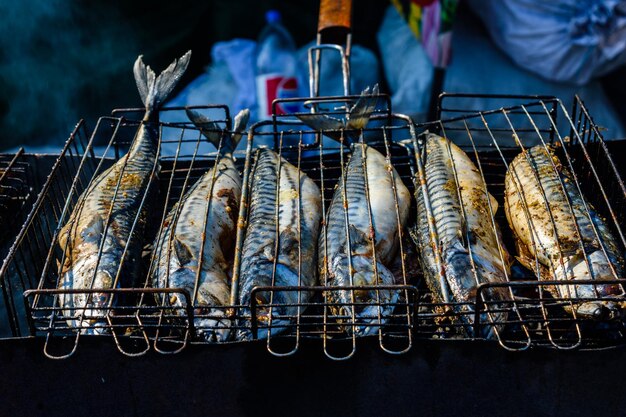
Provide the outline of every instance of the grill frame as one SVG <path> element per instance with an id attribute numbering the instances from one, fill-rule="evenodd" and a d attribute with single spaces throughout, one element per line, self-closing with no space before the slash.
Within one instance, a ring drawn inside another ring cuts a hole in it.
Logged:
<path id="1" fill-rule="evenodd" d="M 575 182 L 586 198 L 614 223 L 610 224 L 613 234 L 618 231 L 621 254 L 626 246 L 621 230 L 626 209 L 626 193 L 621 179 L 600 132 L 580 98 L 575 96 L 572 117 L 568 114 L 562 102 L 555 97 L 537 96 L 484 95 L 478 97 L 495 100 L 530 100 L 525 103 L 493 110 L 473 113 L 453 105 L 445 105 L 446 101 L 475 97 L 467 94 L 441 94 L 438 107 L 440 116 L 452 114 L 449 119 L 421 124 L 422 128 L 432 130 L 455 141 L 462 135 L 469 136 L 470 144 L 463 147 L 475 164 L 480 158 L 472 139 L 472 134 L 486 132 L 492 140 L 488 145 L 497 152 L 503 169 L 525 146 L 526 138 L 520 139 L 520 133 L 538 136 L 537 142 L 545 147 L 546 135 L 550 144 L 557 143 L 562 151 L 559 155 L 561 161 L 574 175 Z M 532 346 L 546 346 L 563 350 L 576 349 L 590 350 L 611 348 L 624 344 L 624 319 L 592 321 L 577 317 L 575 313 L 565 313 L 560 307 L 566 303 L 576 307 L 586 301 L 607 300 L 623 302 L 623 296 L 587 298 L 575 297 L 553 297 L 543 289 L 552 286 L 569 288 L 568 281 L 537 281 L 534 275 L 527 270 L 508 283 L 483 283 L 478 286 L 475 303 L 432 303 L 425 299 L 424 308 L 431 310 L 439 307 L 449 309 L 466 305 L 474 311 L 474 333 L 480 329 L 480 315 L 489 311 L 489 305 L 502 308 L 509 313 L 515 312 L 519 318 L 501 322 L 481 323 L 493 328 L 499 325 L 522 326 L 517 335 L 498 335 L 498 343 L 507 350 L 524 350 Z M 505 307 L 501 307 L 503 303 L 486 300 L 480 296 L 496 288 L 504 288 L 517 295 Z M 619 285 L 623 290 L 624 278 L 616 276 L 614 269 L 614 280 L 602 281 L 602 286 Z M 502 205 L 502 184 L 495 184 L 500 188 L 494 193 L 493 184 L 487 181 L 487 188 L 491 194 L 499 196 L 498 201 Z M 503 231 L 511 233 L 501 209 L 496 219 Z M 521 291 L 532 289 L 536 294 L 533 299 L 517 298 Z M 444 319 L 443 314 L 433 314 L 427 327 L 436 327 L 436 321 Z M 527 119 L 525 128 L 510 120 L 518 116 Z M 498 117 L 509 126 L 502 127 L 489 121 Z M 576 280 L 577 284 L 594 284 L 595 289 L 599 281 Z M 512 135 L 506 148 L 499 142 L 504 142 L 502 135 Z M 516 254 L 510 242 L 499 242 L 509 249 L 509 253 Z M 584 175 L 583 167 L 589 167 L 589 172 L 584 182 L 577 179 Z M 588 147 L 596 146 L 595 158 L 591 156 Z M 565 126 L 559 124 L 556 116 L 561 113 Z M 416 156 L 423 163 L 425 155 L 423 151 Z M 450 337 L 444 330 L 439 337 Z M 603 172 L 598 176 L 597 168 L 602 168 Z M 569 133 L 569 140 L 565 137 L 564 130 Z M 473 120 L 478 123 L 468 126 Z M 506 151 L 514 151 L 509 156 Z M 520 309 L 525 312 L 520 317 Z M 555 326 L 556 331 L 549 328 Z M 612 206 L 618 206 L 616 211 Z M 457 318 L 461 315 L 453 314 Z"/>
<path id="2" fill-rule="evenodd" d="M 372 113 L 369 121 L 378 127 L 365 128 L 360 131 L 344 129 L 321 131 L 309 128 L 301 120 L 294 120 L 294 116 L 309 117 L 309 113 L 279 114 L 276 110 L 280 103 L 299 104 L 303 107 L 337 117 L 344 116 L 360 96 L 338 96 L 304 99 L 288 99 L 274 100 L 273 120 L 256 123 L 249 131 L 246 164 L 244 170 L 244 190 L 248 187 L 249 179 L 253 172 L 255 141 L 267 137 L 274 140 L 265 141 L 280 155 L 300 169 L 300 156 L 305 152 L 313 152 L 314 156 L 307 162 L 311 164 L 305 171 L 320 187 L 322 194 L 322 229 L 319 233 L 325 233 L 327 210 L 340 177 L 345 177 L 349 149 L 346 137 L 351 133 L 360 134 L 359 143 L 364 143 L 364 136 L 377 137 L 378 141 L 366 141 L 369 145 L 379 150 L 399 170 L 401 161 L 406 167 L 400 176 L 406 186 L 411 187 L 411 177 L 414 170 L 410 148 L 403 143 L 394 141 L 392 135 L 403 135 L 410 141 L 416 141 L 414 125 L 408 117 L 391 113 L 390 98 L 385 95 L 378 95 L 378 100 L 384 104 Z M 366 285 L 334 286 L 328 285 L 323 277 L 318 277 L 319 283 L 316 287 L 294 286 L 285 287 L 271 286 L 258 287 L 252 291 L 253 295 L 265 292 L 271 294 L 297 292 L 299 301 L 303 291 L 314 294 L 316 312 L 307 311 L 308 303 L 295 303 L 291 305 L 305 311 L 298 313 L 292 335 L 284 337 L 294 339 L 291 348 L 280 352 L 273 348 L 271 339 L 278 339 L 277 344 L 285 346 L 284 338 L 272 336 L 270 330 L 266 342 L 267 350 L 278 357 L 297 353 L 301 338 L 322 338 L 324 354 L 334 360 L 346 360 L 356 353 L 357 339 L 354 331 L 350 332 L 344 328 L 355 329 L 368 319 L 379 320 L 376 324 L 380 349 L 396 355 L 411 350 L 413 342 L 412 330 L 415 311 L 409 299 L 417 297 L 417 289 L 406 275 L 404 256 L 400 255 L 403 281 L 392 285 Z M 373 303 L 377 308 L 379 317 L 368 317 L 356 318 L 353 309 L 351 317 L 343 317 L 339 314 L 332 314 L 327 311 L 338 306 L 359 307 L 366 303 L 355 301 L 354 293 L 358 291 L 376 291 L 377 295 L 383 290 L 404 293 L 397 302 L 387 303 L 378 301 Z M 235 304 L 245 230 L 244 226 L 238 229 L 235 263 L 233 270 L 233 295 L 230 301 Z M 395 314 L 385 317 L 382 308 L 392 306 L 406 308 L 406 312 L 398 315 L 409 324 L 405 334 L 384 322 L 400 318 Z M 260 309 L 253 296 L 249 315 L 239 313 L 238 318 L 251 321 L 250 328 L 256 340 L 260 320 L 258 316 Z M 328 293 L 341 291 L 351 292 L 352 302 L 343 304 L 330 303 Z M 240 217 L 240 224 L 247 222 L 247 191 L 243 191 Z M 341 134 L 341 144 L 323 138 L 325 132 Z M 331 345 L 337 341 L 345 347 L 345 340 L 349 348 L 334 352 Z M 297 146 L 282 145 L 286 138 L 296 136 Z M 286 305 L 269 302 L 269 311 Z M 408 243 L 403 241 L 401 229 L 400 234 L 400 252 L 404 254 L 402 246 Z M 339 161 L 328 162 L 328 155 L 339 156 Z M 277 319 L 294 320 L 286 315 L 278 315 Z M 268 325 L 264 326 L 265 330 L 272 329 L 272 315 Z M 394 195 L 397 217 L 398 201 L 394 191 Z M 387 341 L 387 336 L 392 336 L 393 344 Z M 338 169 L 340 174 L 327 174 Z M 263 131 L 263 128 L 272 126 L 270 131 Z M 404 155 L 407 160 L 401 160 L 399 154 Z M 297 148 L 297 158 L 292 154 Z M 311 175 L 318 169 L 318 176 Z M 347 212 L 344 200 L 344 215 Z M 397 339 L 406 339 L 404 344 Z M 326 163 L 321 159 L 327 157 Z"/>
<path id="3" fill-rule="evenodd" d="M 0 232 L 0 259 L 4 259 L 4 257 L 10 248 L 12 241 L 21 226 L 27 212 L 33 204 L 38 187 L 38 182 L 34 170 L 33 163 L 22 147 L 14 154 L 0 154 L 0 224 L 2 224 L 2 229 Z"/>
<path id="4" fill-rule="evenodd" d="M 153 323 L 143 320 L 148 317 L 155 318 L 154 308 L 152 311 L 145 310 L 145 315 L 139 314 L 137 306 L 131 306 L 129 315 L 142 319 L 136 327 L 145 334 L 145 330 L 150 328 L 165 332 L 170 331 L 174 328 L 184 329 L 189 332 L 186 336 L 173 341 L 166 337 L 154 336 L 154 332 L 150 337 L 134 335 L 121 335 L 115 338 L 117 348 L 123 353 L 132 356 L 144 354 L 153 346 L 155 351 L 162 353 L 177 353 L 190 343 L 200 343 L 193 339 L 193 327 L 194 311 L 186 307 L 183 315 L 171 315 L 168 319 L 175 320 L 174 324 Z M 79 150 L 87 151 L 93 160 L 97 160 L 93 150 L 93 142 L 95 133 L 90 136 L 87 145 L 84 137 L 78 138 L 80 129 L 87 131 L 81 121 L 68 141 L 61 156 L 57 159 L 53 171 L 44 187 L 44 191 L 39 197 L 15 244 L 11 249 L 11 253 L 0 271 L 0 275 L 4 281 L 10 281 L 15 285 L 15 277 L 7 276 L 7 263 L 19 256 L 18 251 L 26 252 L 27 248 L 18 248 L 29 232 L 38 211 L 47 197 L 48 191 L 55 186 L 54 181 L 55 174 L 62 169 L 68 170 L 63 161 L 67 156 L 68 149 L 72 149 L 71 156 L 80 155 Z M 626 196 L 624 184 L 618 176 L 616 167 L 609 155 L 606 145 L 598 128 L 593 121 L 581 100 L 576 98 L 572 115 L 570 119 L 572 127 L 570 135 L 577 138 L 576 144 L 590 143 L 597 144 L 599 156 L 608 158 L 608 163 L 601 167 L 608 169 L 608 174 L 615 175 L 617 191 L 611 190 L 611 195 Z M 21 293 L 20 289 L 25 290 L 24 297 L 27 313 L 22 315 L 20 320 L 20 312 L 16 311 L 14 320 L 18 320 L 16 323 L 17 331 L 13 333 L 14 337 L 24 336 L 45 335 L 47 342 L 52 343 L 60 338 L 63 333 L 50 329 L 41 328 L 37 330 L 33 324 L 38 313 L 28 301 L 32 297 L 46 293 L 55 294 L 56 289 L 43 289 L 34 290 L 18 285 L 13 294 Z M 435 127 L 439 124 L 447 124 L 459 121 L 487 116 L 504 111 L 511 111 L 520 107 L 515 105 L 508 108 L 485 111 L 480 113 L 459 109 L 459 116 L 440 121 L 421 124 L 413 124 L 407 125 L 407 129 L 413 129 L 414 133 L 422 129 Z M 433 304 L 422 298 L 412 304 L 415 319 L 411 325 L 413 334 L 410 340 L 411 345 L 419 339 L 434 337 L 432 333 L 421 331 L 424 327 L 419 321 L 424 309 L 433 308 Z M 415 137 L 395 144 L 410 156 L 411 153 L 419 159 L 419 150 L 421 145 L 416 134 Z M 538 99 L 554 103 L 555 108 L 554 117 L 558 114 L 559 109 L 567 114 L 560 101 L 554 98 L 532 96 L 530 97 L 518 97 L 518 99 L 536 103 Z M 104 118 L 108 120 L 121 120 L 125 123 L 138 123 L 129 114 L 140 111 L 140 109 L 124 109 L 113 113 L 119 118 Z M 160 290 L 153 290 L 145 287 L 125 290 L 111 290 L 121 293 L 125 291 L 146 294 L 153 292 L 159 292 L 178 291 L 184 297 L 190 299 L 190 294 L 176 289 Z M 397 287 L 399 291 L 408 291 L 417 296 L 423 296 L 427 292 L 419 282 L 412 282 L 407 286 Z M 280 131 L 279 125 L 281 121 L 276 115 L 271 122 L 265 122 L 264 126 L 274 129 L 268 135 L 277 138 L 276 134 Z M 372 118 L 385 126 L 392 114 L 388 108 L 380 114 Z M 336 359 L 340 359 L 352 356 L 355 350 L 355 343 L 350 350 L 339 355 L 326 351 L 327 355 Z M 603 346 L 597 345 L 583 346 L 579 344 L 571 347 L 595 349 L 620 345 L 613 340 Z M 279 356 L 288 353 L 294 353 L 297 349 L 298 343 L 296 338 L 296 349 L 281 351 L 275 350 L 268 344 L 271 352 Z M 58 355 L 49 352 L 51 357 L 66 357 L 76 351 L 77 341 L 66 353 Z M 126 143 L 122 142 L 114 143 L 115 157 L 119 157 Z M 550 284 L 544 283 L 539 284 L 535 282 L 515 282 L 516 286 L 533 286 Z M 386 348 L 380 335 L 379 341 L 384 350 L 398 353 L 409 349 L 396 349 Z M 485 307 L 481 301 L 475 301 L 474 306 L 477 316 Z M 189 123 L 166 123 L 165 125 L 175 129 L 185 125 L 189 130 Z M 343 108 L 331 110 L 330 114 L 344 115 L 347 109 Z M 615 218 L 622 222 L 624 217 L 622 204 L 621 211 L 615 213 Z M 418 166 L 414 163 L 413 165 L 409 164 L 410 175 L 415 175 Z M 252 156 L 253 146 L 250 144 L 244 155 Z M 551 344 L 532 342 L 527 346 L 546 346 Z M 346 100 L 345 97 L 319 99 L 324 100 Z M 478 295 L 483 291 L 488 291 L 488 286 L 478 288 Z M 343 339 L 334 337 L 327 340 L 337 341 L 340 345 Z M 549 129 L 544 131 L 553 138 L 555 132 Z M 244 307 L 233 304 L 227 308 L 237 309 Z M 250 318 L 252 322 L 257 321 L 254 314 Z M 315 291 L 322 291 L 329 288 L 316 288 Z M 445 113 L 445 107 L 441 107 L 441 114 Z M 28 324 L 24 325 L 24 318 L 28 318 Z M 322 337 L 325 348 L 327 338 Z M 292 291 L 299 291 L 303 288 L 293 288 Z M 380 129 L 378 126 L 365 131 Z M 229 126 L 221 132 L 226 133 L 230 127 Z M 603 171 L 593 175 L 605 175 Z M 250 169 L 244 167 L 244 171 L 249 173 Z M 264 288 L 257 288 L 256 291 L 264 291 Z M 502 342 L 505 348 L 512 348 Z M 276 343 L 284 343 L 281 338 Z M 284 339 L 293 339 L 290 335 Z M 580 132 L 577 137 L 573 132 Z M 354 343 L 354 338 L 348 338 L 348 342 L 352 339 Z M 519 350 L 519 345 L 513 347 Z M 282 289 L 268 289 L 280 291 Z M 411 188 L 409 183 L 404 183 Z"/>

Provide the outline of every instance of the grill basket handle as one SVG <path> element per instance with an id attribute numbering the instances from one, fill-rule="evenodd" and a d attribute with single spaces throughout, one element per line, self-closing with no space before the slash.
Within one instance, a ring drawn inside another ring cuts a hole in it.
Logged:
<path id="1" fill-rule="evenodd" d="M 318 35 L 323 43 L 331 43 L 340 44 L 345 41 L 346 37 L 351 31 L 352 5 L 352 0 L 320 0 L 320 7 L 318 25 Z"/>

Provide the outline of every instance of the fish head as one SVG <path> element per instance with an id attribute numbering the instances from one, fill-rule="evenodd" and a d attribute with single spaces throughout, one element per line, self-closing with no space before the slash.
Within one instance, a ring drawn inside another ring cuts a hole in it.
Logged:
<path id="1" fill-rule="evenodd" d="M 253 304 L 251 298 L 253 295 L 257 312 L 266 312 L 270 307 L 275 310 L 281 307 L 281 304 L 288 304 L 297 303 L 301 300 L 305 300 L 305 291 L 299 291 L 296 289 L 282 289 L 282 287 L 295 286 L 300 286 L 301 283 L 297 271 L 283 263 L 277 262 L 274 269 L 273 262 L 260 262 L 253 268 L 254 276 L 244 278 L 248 285 L 241 293 L 240 303 L 246 306 Z M 269 287 L 272 289 L 253 291 L 259 287 Z"/>
<path id="2" fill-rule="evenodd" d="M 451 243 L 442 247 L 442 257 L 447 283 L 449 287 L 444 290 L 452 293 L 448 295 L 451 300 L 455 297 L 460 301 L 468 301 L 473 295 L 469 293 L 477 287 L 477 278 L 475 274 L 477 270 L 473 264 L 469 252 L 460 240 L 456 240 Z M 465 294 L 464 298 L 460 294 Z"/>
<path id="3" fill-rule="evenodd" d="M 256 321 L 257 325 L 256 332 L 256 339 L 266 339 L 271 336 L 272 337 L 279 336 L 283 334 L 290 334 L 294 333 L 296 327 L 294 321 L 288 318 L 275 316 L 271 318 L 268 314 L 261 313 L 256 316 Z M 244 326 L 236 331 L 236 339 L 239 341 L 246 341 L 255 340 L 252 330 L 248 322 Z"/>
<path id="4" fill-rule="evenodd" d="M 350 258 L 343 254 L 334 258 L 330 268 L 332 280 L 332 285 L 341 287 L 350 286 L 358 286 L 363 288 L 351 290 L 337 290 L 338 295 L 338 299 L 345 303 L 351 303 L 352 293 L 358 299 L 364 301 L 373 299 L 372 292 L 374 293 L 374 297 L 382 291 L 374 289 L 378 285 L 394 285 L 396 280 L 393 274 L 381 263 L 368 256 L 357 255 Z"/>
<path id="5" fill-rule="evenodd" d="M 113 294 L 105 291 L 101 292 L 90 290 L 107 289 L 113 288 L 114 278 L 118 268 L 112 268 L 106 256 L 101 256 L 99 263 L 97 253 L 77 259 L 70 269 L 63 274 L 58 287 L 61 290 L 89 290 L 84 292 L 70 293 L 60 292 L 59 297 L 59 303 L 63 309 L 63 313 L 68 319 L 68 325 L 74 329 L 80 328 L 84 334 L 100 334 L 105 332 L 107 315 L 113 305 Z"/>
<path id="6" fill-rule="evenodd" d="M 198 337 L 208 342 L 224 342 L 228 340 L 230 335 L 230 329 L 232 322 L 233 309 L 229 306 L 230 296 L 230 287 L 227 274 L 220 270 L 213 271 L 203 271 L 201 275 L 197 293 L 194 302 L 195 307 L 194 312 L 194 323 Z"/>
<path id="7" fill-rule="evenodd" d="M 616 302 L 614 301 L 598 300 L 596 301 L 590 301 L 581 303 L 576 305 L 576 314 L 579 318 L 603 321 L 607 321 L 624 318 L 624 308 L 623 303 Z"/>
<path id="8" fill-rule="evenodd" d="M 566 298 L 588 299 L 609 298 L 620 298 L 624 296 L 624 288 L 618 283 L 601 284 L 602 281 L 618 280 L 622 272 L 619 264 L 609 259 L 602 250 L 597 250 L 585 257 L 582 253 L 569 257 L 564 257 L 553 262 L 554 268 L 554 274 L 557 279 L 570 282 L 578 280 L 591 280 L 598 281 L 598 284 L 561 285 L 557 287 L 560 296 Z M 583 303 L 577 309 L 579 314 L 584 317 L 600 319 L 621 316 L 621 303 L 608 301 L 591 301 Z"/>
<path id="9" fill-rule="evenodd" d="M 178 266 L 171 268 L 167 276 L 162 280 L 164 288 L 186 290 L 190 298 L 188 299 L 185 294 L 181 291 L 164 294 L 165 299 L 164 300 L 166 305 L 175 309 L 177 314 L 179 313 L 184 314 L 184 310 L 193 299 L 194 285 L 197 277 L 195 268 Z"/>
<path id="10" fill-rule="evenodd" d="M 208 309 L 208 311 L 198 311 L 197 308 L 195 316 L 194 325 L 196 330 L 196 334 L 198 338 L 204 341 L 212 343 L 219 343 L 228 341 L 230 334 L 231 320 L 225 313 L 224 309 Z"/>
<path id="11" fill-rule="evenodd" d="M 350 260 L 345 254 L 333 260 L 331 267 L 333 277 L 332 286 L 355 286 L 360 288 L 344 290 L 339 289 L 328 291 L 329 298 L 339 322 L 350 324 L 345 328 L 349 333 L 353 332 L 361 336 L 377 334 L 379 329 L 388 319 L 391 315 L 401 291 L 386 289 L 377 289 L 378 286 L 391 285 L 395 284 L 395 277 L 384 265 L 367 256 L 352 256 Z M 358 303 L 358 306 L 353 307 L 352 303 Z"/>
<path id="12" fill-rule="evenodd" d="M 272 263 L 260 265 L 256 270 L 256 275 L 251 282 L 255 285 L 242 293 L 240 302 L 250 317 L 242 320 L 243 326 L 248 327 L 239 331 L 237 336 L 239 340 L 249 340 L 253 338 L 250 330 L 252 318 L 256 323 L 258 330 L 257 338 L 266 338 L 271 330 L 271 336 L 290 332 L 293 328 L 293 318 L 302 307 L 298 307 L 299 304 L 307 302 L 311 296 L 311 292 L 297 289 L 281 289 L 281 287 L 294 286 L 300 286 L 301 282 L 297 272 L 288 266 L 278 262 L 274 268 Z M 253 287 L 269 286 L 271 290 L 254 291 L 253 295 Z M 252 309 L 252 295 L 254 299 L 254 309 Z"/>

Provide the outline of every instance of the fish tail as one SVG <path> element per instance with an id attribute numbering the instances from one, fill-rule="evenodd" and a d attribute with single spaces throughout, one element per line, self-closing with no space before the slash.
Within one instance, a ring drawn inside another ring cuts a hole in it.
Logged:
<path id="1" fill-rule="evenodd" d="M 359 140 L 359 130 L 364 129 L 376 107 L 379 96 L 379 88 L 377 84 L 370 91 L 369 87 L 364 90 L 357 101 L 350 110 L 345 123 L 341 120 L 324 114 L 313 113 L 309 114 L 296 114 L 297 117 L 305 124 L 317 131 L 323 131 L 325 135 L 337 141 L 345 140 L 349 144 Z"/>
<path id="2" fill-rule="evenodd" d="M 377 105 L 379 94 L 379 88 L 377 83 L 370 92 L 369 86 L 362 92 L 360 97 L 351 109 L 348 118 L 347 129 L 364 129 L 369 121 L 369 120 Z"/>
<path id="3" fill-rule="evenodd" d="M 195 110 L 187 109 L 186 112 L 188 117 L 207 139 L 212 144 L 219 149 L 222 155 L 231 153 L 236 149 L 238 144 L 247 125 L 250 115 L 249 109 L 243 109 L 235 116 L 232 136 L 227 134 L 220 148 L 220 143 L 222 139 L 223 133 L 218 124 Z"/>
<path id="4" fill-rule="evenodd" d="M 142 54 L 138 57 L 134 65 L 134 71 L 135 79 L 139 93 L 148 113 L 159 108 L 172 92 L 187 68 L 191 54 L 190 50 L 180 58 L 174 61 L 162 72 L 157 77 L 151 68 L 143 63 Z"/>

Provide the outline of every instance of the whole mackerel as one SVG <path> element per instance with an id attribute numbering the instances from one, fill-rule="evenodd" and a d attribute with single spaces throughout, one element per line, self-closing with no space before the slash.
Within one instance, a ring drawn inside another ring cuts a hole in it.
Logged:
<path id="1" fill-rule="evenodd" d="M 236 148 L 249 117 L 249 110 L 241 111 L 235 118 L 234 134 L 225 136 L 221 147 L 222 137 L 217 126 L 197 112 L 188 110 L 188 116 L 214 146 L 220 150 L 216 165 L 201 176 L 169 213 L 155 242 L 152 258 L 151 279 L 153 288 L 180 288 L 188 290 L 197 314 L 205 317 L 197 317 L 194 322 L 197 334 L 208 342 L 221 342 L 228 339 L 231 325 L 225 308 L 230 302 L 230 270 L 235 241 L 239 203 L 241 196 L 241 177 L 234 163 L 232 154 Z M 159 305 L 175 307 L 175 314 L 184 315 L 186 302 L 177 293 L 166 298 L 159 294 L 157 301 Z"/>
<path id="2" fill-rule="evenodd" d="M 395 259 L 399 247 L 401 231 L 406 226 L 410 205 L 410 193 L 395 169 L 380 152 L 364 143 L 358 143 L 358 132 L 366 126 L 376 105 L 378 90 L 376 85 L 371 93 L 366 89 L 348 115 L 346 123 L 324 115 L 304 115 L 300 118 L 315 129 L 322 130 L 336 141 L 341 139 L 342 132 L 346 132 L 344 140 L 350 144 L 351 154 L 328 210 L 325 232 L 320 235 L 318 250 L 318 268 L 324 285 L 342 287 L 392 285 L 396 284 L 396 279 L 389 268 Z M 333 314 L 340 317 L 339 322 L 348 323 L 345 327 L 346 331 L 361 336 L 376 334 L 392 313 L 400 292 L 373 288 L 358 290 L 331 290 L 326 292 Z"/>
<path id="3" fill-rule="evenodd" d="M 242 260 L 239 277 L 239 301 L 242 306 L 250 305 L 253 288 L 259 286 L 314 286 L 317 281 L 315 265 L 316 249 L 321 217 L 321 192 L 317 185 L 303 172 L 270 149 L 261 149 L 252 176 L 248 225 L 243 245 Z M 299 296 L 297 291 L 277 291 L 272 294 L 265 292 L 256 292 L 256 301 L 259 306 L 256 311 L 258 320 L 264 325 L 270 325 L 270 307 L 266 305 L 272 302 L 271 313 L 272 336 L 286 331 L 288 326 L 293 320 L 287 316 L 297 315 L 298 307 L 281 305 L 304 303 L 310 299 L 311 293 L 303 291 Z M 238 332 L 238 339 L 248 339 L 252 336 L 250 331 L 244 329 Z M 268 328 L 262 327 L 256 337 L 263 338 L 268 337 Z"/>
<path id="4" fill-rule="evenodd" d="M 619 297 L 624 295 L 622 287 L 616 284 L 600 284 L 604 280 L 613 280 L 623 277 L 624 259 L 618 245 L 607 224 L 595 211 L 580 192 L 571 173 L 562 165 L 551 146 L 539 145 L 521 152 L 510 164 L 505 180 L 505 211 L 509 224 L 515 235 L 519 261 L 525 266 L 539 274 L 539 279 L 564 281 L 587 280 L 593 279 L 600 283 L 593 285 L 565 285 L 545 287 L 555 297 L 584 299 L 588 298 Z M 626 303 L 606 300 L 590 301 L 577 304 L 576 313 L 581 317 L 599 319 L 621 316 Z"/>
<path id="5" fill-rule="evenodd" d="M 134 67 L 135 80 L 146 112 L 128 153 L 108 169 L 93 179 L 89 186 L 82 194 L 68 220 L 59 233 L 58 243 L 64 254 L 64 262 L 59 267 L 59 278 L 58 288 L 75 290 L 104 289 L 134 286 L 139 276 L 143 233 L 149 210 L 152 204 L 158 172 L 158 110 L 179 81 L 186 69 L 190 58 L 190 51 L 174 62 L 157 77 L 153 71 L 143 63 L 141 55 L 136 61 Z M 110 293 L 92 293 L 60 294 L 58 302 L 67 315 L 73 316 L 67 323 L 73 328 L 83 328 L 82 333 L 102 333 L 112 301 Z"/>
<path id="6" fill-rule="evenodd" d="M 426 282 L 433 295 L 434 303 L 475 303 L 478 285 L 485 283 L 506 282 L 509 271 L 510 257 L 503 245 L 500 231 L 492 215 L 497 212 L 498 202 L 488 191 L 479 171 L 464 151 L 448 139 L 428 132 L 426 138 L 425 185 L 416 180 L 417 221 L 411 235 L 418 249 Z M 474 308 L 470 304 L 454 307 L 453 323 L 462 324 L 468 336 L 493 338 L 506 318 L 506 313 L 496 311 L 481 315 L 480 323 L 496 323 L 482 326 L 479 334 L 474 333 Z M 492 288 L 482 293 L 487 301 L 510 300 L 509 291 L 502 288 Z M 429 226 L 429 215 L 424 194 L 428 196 L 437 242 Z M 435 250 L 440 255 L 439 264 L 435 256 Z"/>

